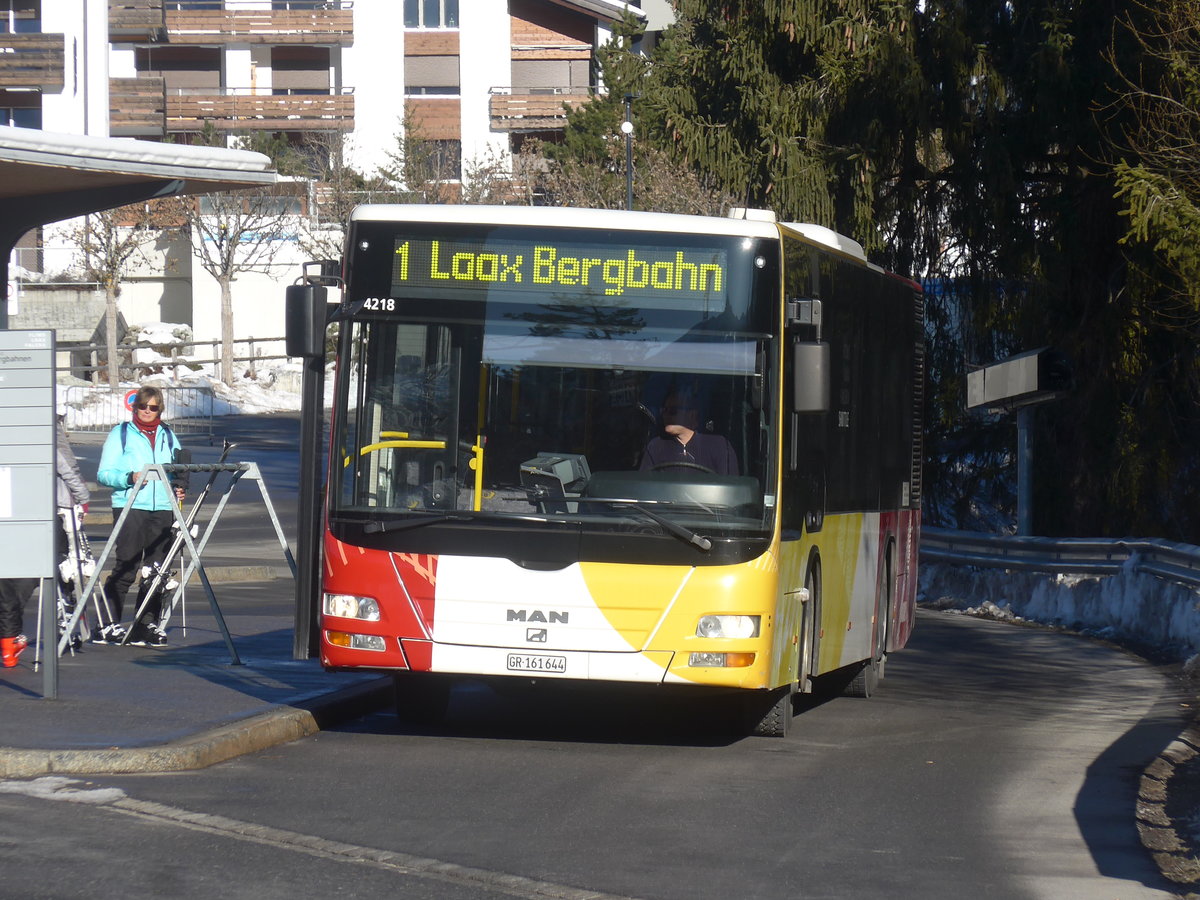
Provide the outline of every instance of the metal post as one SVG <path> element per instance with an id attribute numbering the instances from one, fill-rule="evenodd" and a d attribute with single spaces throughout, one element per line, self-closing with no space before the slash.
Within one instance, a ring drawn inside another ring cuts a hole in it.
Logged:
<path id="1" fill-rule="evenodd" d="M 319 630 L 317 626 L 317 595 L 320 583 L 321 538 L 323 534 L 321 508 L 323 405 L 325 366 L 324 356 L 305 358 L 302 380 L 301 426 L 300 431 L 300 480 L 298 497 L 296 601 L 295 606 L 293 659 L 315 658 L 319 651 Z"/>
<path id="2" fill-rule="evenodd" d="M 626 139 L 626 159 L 625 163 L 626 177 L 626 210 L 633 210 L 633 163 L 632 146 L 633 124 L 631 120 L 631 102 L 633 98 L 633 94 L 624 94 L 624 121 L 621 126 L 621 130 L 624 134 Z"/>
<path id="3" fill-rule="evenodd" d="M 57 644 L 58 640 L 57 591 L 53 578 L 41 578 L 39 582 L 39 599 L 40 609 L 39 622 L 42 632 L 38 635 L 39 649 L 42 657 L 43 699 L 55 700 L 58 696 L 58 659 Z"/>
<path id="4" fill-rule="evenodd" d="M 1017 535 L 1028 536 L 1032 535 L 1032 468 L 1033 458 L 1031 436 L 1033 406 L 1025 406 L 1017 409 Z"/>

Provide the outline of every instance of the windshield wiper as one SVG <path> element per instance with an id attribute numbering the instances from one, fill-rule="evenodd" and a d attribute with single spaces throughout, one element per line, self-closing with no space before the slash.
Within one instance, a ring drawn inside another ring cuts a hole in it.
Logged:
<path id="1" fill-rule="evenodd" d="M 461 514 L 427 514 L 407 513 L 404 518 L 386 521 L 375 521 L 367 522 L 363 527 L 363 533 L 379 533 L 416 528 L 448 521 L 471 521 L 474 517 Z"/>
<path id="2" fill-rule="evenodd" d="M 588 503 L 601 503 L 615 509 L 630 509 L 634 510 L 658 524 L 671 535 L 706 552 L 710 550 L 712 546 L 711 540 L 635 502 L 619 499 L 597 498 L 580 498 L 578 502 L 582 505 Z"/>

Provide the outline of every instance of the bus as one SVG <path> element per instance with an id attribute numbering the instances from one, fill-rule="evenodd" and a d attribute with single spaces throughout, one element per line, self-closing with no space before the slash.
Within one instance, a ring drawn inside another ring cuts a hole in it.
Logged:
<path id="1" fill-rule="evenodd" d="M 859 697 L 874 693 L 888 654 L 905 646 L 914 624 L 921 490 L 924 303 L 920 285 L 868 263 L 860 244 L 820 226 L 777 222 L 769 211 L 735 209 L 728 218 L 574 208 L 366 205 L 350 217 L 335 304 L 318 285 L 288 289 L 289 347 L 314 358 L 322 353 L 326 321 L 337 323 L 335 388 L 330 419 L 323 531 L 306 602 L 315 606 L 314 644 L 326 669 L 393 672 L 398 714 L 429 723 L 445 713 L 453 679 L 598 682 L 691 686 L 735 710 L 747 732 L 781 737 L 790 729 L 797 694 L 831 686 Z"/>

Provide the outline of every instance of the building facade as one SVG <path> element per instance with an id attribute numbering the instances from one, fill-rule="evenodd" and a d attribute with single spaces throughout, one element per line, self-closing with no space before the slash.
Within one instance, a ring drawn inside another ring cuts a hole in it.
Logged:
<path id="1" fill-rule="evenodd" d="M 504 162 L 530 136 L 553 141 L 565 126 L 564 104 L 581 104 L 596 89 L 596 50 L 610 37 L 612 22 L 627 9 L 649 21 L 670 11 L 664 0 L 283 0 L 0 0 L 0 123 L 64 133 L 181 142 L 265 133 L 296 143 L 313 134 L 343 136 L 350 166 L 367 175 L 387 165 L 406 126 L 435 147 L 454 180 L 469 176 L 472 161 Z M 150 247 L 123 287 L 120 304 L 126 321 L 183 321 L 203 340 L 219 332 L 219 293 L 190 250 L 167 242 Z M 240 336 L 273 337 L 282 334 L 282 288 L 298 275 L 303 254 L 294 246 L 282 248 L 267 271 L 242 275 L 235 284 L 235 326 Z M 15 253 L 14 270 L 48 277 L 69 269 L 72 228 L 68 223 L 28 236 Z M 36 278 L 15 287 L 31 303 Z"/>

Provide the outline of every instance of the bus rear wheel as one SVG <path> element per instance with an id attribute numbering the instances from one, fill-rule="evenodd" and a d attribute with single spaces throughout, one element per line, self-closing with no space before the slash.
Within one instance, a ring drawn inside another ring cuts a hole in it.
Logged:
<path id="1" fill-rule="evenodd" d="M 874 645 L 871 658 L 864 662 L 847 685 L 844 692 L 848 697 L 869 698 L 875 693 L 882 678 L 885 664 L 893 596 L 893 574 L 895 569 L 894 554 L 894 543 L 889 543 L 884 558 L 884 571 L 882 575 L 882 584 L 877 592 L 876 609 L 876 619 L 874 633 Z"/>
<path id="2" fill-rule="evenodd" d="M 447 677 L 418 672 L 402 672 L 393 674 L 395 714 L 401 722 L 426 726 L 442 724 L 449 707 L 451 683 Z"/>

